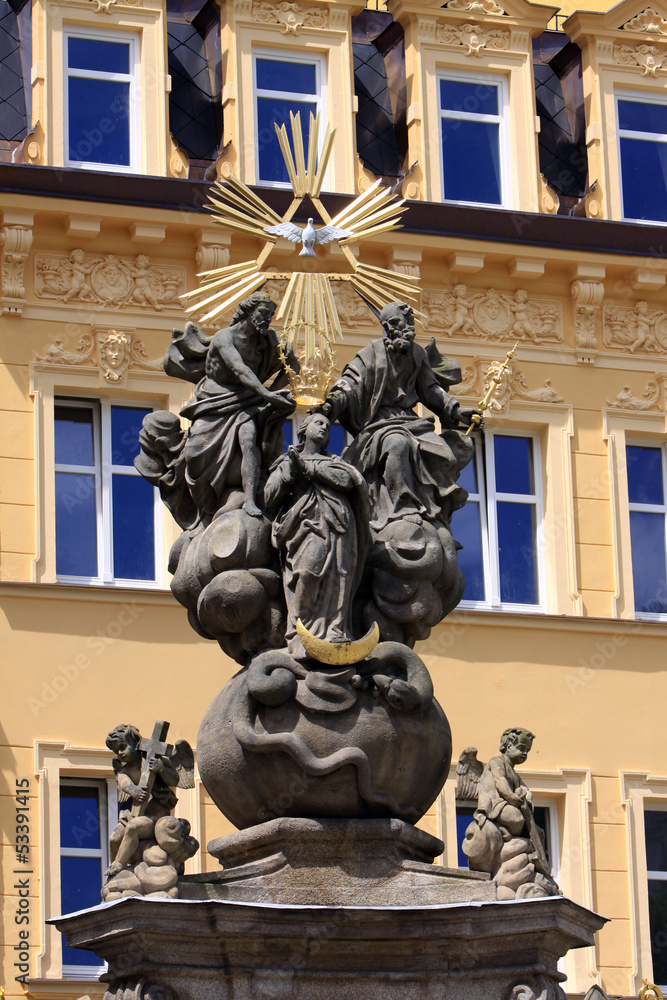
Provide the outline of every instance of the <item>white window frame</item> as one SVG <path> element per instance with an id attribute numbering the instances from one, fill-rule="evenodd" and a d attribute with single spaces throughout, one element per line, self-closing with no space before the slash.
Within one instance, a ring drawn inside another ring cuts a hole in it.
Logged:
<path id="1" fill-rule="evenodd" d="M 149 401 L 118 399 L 106 397 L 72 397 L 57 395 L 54 400 L 54 426 L 55 422 L 55 409 L 61 406 L 93 410 L 93 442 L 95 463 L 94 467 L 67 465 L 54 461 L 54 475 L 59 472 L 76 473 L 83 475 L 94 475 L 97 522 L 97 555 L 98 575 L 93 577 L 57 574 L 57 581 L 71 584 L 119 587 L 125 588 L 158 589 L 164 586 L 162 579 L 162 506 L 158 489 L 154 487 L 153 511 L 154 519 L 154 578 L 150 580 L 127 579 L 113 576 L 113 513 L 112 480 L 114 474 L 138 476 L 142 475 L 132 466 L 112 464 L 111 429 L 111 407 L 118 407 L 154 409 L 154 404 Z"/>
<path id="2" fill-rule="evenodd" d="M 484 587 L 487 597 L 485 601 L 460 600 L 459 609 L 530 613 L 546 613 L 547 589 L 544 534 L 544 506 L 542 480 L 542 461 L 539 435 L 535 431 L 522 428 L 500 427 L 484 431 L 484 459 L 480 447 L 475 446 L 475 457 L 478 491 L 469 497 L 479 502 L 484 580 Z M 536 604 L 503 603 L 500 595 L 500 579 L 497 518 L 497 501 L 504 501 L 530 504 L 535 507 L 535 553 L 537 596 L 538 600 Z M 495 491 L 495 460 L 493 442 L 495 435 L 528 438 L 532 443 L 533 473 L 535 493 L 531 494 L 511 494 Z M 456 527 L 454 522 L 453 533 L 456 538 Z M 494 487 L 489 489 L 490 482 Z"/>
<path id="3" fill-rule="evenodd" d="M 116 31 L 72 26 L 63 30 L 63 113 L 64 145 L 63 154 L 65 166 L 98 171 L 125 173 L 138 173 L 141 169 L 141 135 L 140 112 L 142 96 L 140 84 L 140 35 L 120 30 Z M 69 159 L 69 90 L 68 81 L 70 77 L 124 82 L 129 84 L 129 133 L 130 163 L 126 165 L 104 163 Z M 130 48 L 129 59 L 130 70 L 129 74 L 75 69 L 70 70 L 68 59 L 68 42 L 70 38 L 84 38 L 93 40 L 129 44 Z"/>
<path id="4" fill-rule="evenodd" d="M 637 439 L 626 435 L 625 442 L 625 459 L 628 490 L 628 510 L 629 514 L 635 511 L 662 514 L 665 539 L 665 560 L 667 566 L 667 444 L 654 440 Z M 660 451 L 661 455 L 663 498 L 663 504 L 650 504 L 631 502 L 629 498 L 630 477 L 627 468 L 627 447 L 649 448 Z M 667 621 L 667 612 L 652 612 L 635 610 L 635 618 L 641 620 L 662 622 Z M 632 543 L 630 535 L 630 566 L 632 566 Z M 634 572 L 633 574 L 633 605 L 634 603 Z"/>
<path id="5" fill-rule="evenodd" d="M 100 828 L 100 848 L 64 848 L 60 842 L 60 857 L 92 857 L 101 859 L 101 871 L 104 872 L 108 866 L 108 846 L 110 837 L 117 823 L 117 815 L 118 811 L 116 782 L 114 778 L 102 779 L 61 776 L 59 784 L 60 793 L 64 784 L 85 787 L 96 787 L 99 792 Z M 62 978 L 70 980 L 84 980 L 97 979 L 102 972 L 106 971 L 107 966 L 105 961 L 95 965 L 62 965 Z"/>
<path id="6" fill-rule="evenodd" d="M 440 175 L 440 187 L 443 203 L 475 207 L 509 208 L 510 189 L 509 180 L 511 175 L 510 166 L 510 144 L 508 140 L 509 103 L 508 82 L 506 77 L 499 75 L 471 73 L 442 69 L 438 71 L 436 82 L 438 109 L 438 132 Z M 498 124 L 500 183 L 501 199 L 499 203 L 492 203 L 452 199 L 446 196 L 445 187 L 445 167 L 442 146 L 442 119 L 483 122 Z M 498 90 L 499 115 L 492 115 L 460 111 L 443 111 L 441 104 L 441 93 L 440 84 L 441 80 L 447 80 L 496 86 Z"/>
<path id="7" fill-rule="evenodd" d="M 302 50 L 298 52 L 292 52 L 288 50 L 259 47 L 252 49 L 253 116 L 254 125 L 253 130 L 255 165 L 255 183 L 264 187 L 272 187 L 282 189 L 292 189 L 289 182 L 272 181 L 260 178 L 258 108 L 258 98 L 275 98 L 281 100 L 304 102 L 315 102 L 317 112 L 321 117 L 318 144 L 318 155 L 321 154 L 324 134 L 326 130 L 327 88 L 327 69 L 326 58 L 323 54 Z M 316 94 L 311 95 L 286 91 L 261 89 L 257 87 L 256 63 L 258 58 L 282 62 L 288 62 L 314 65 L 316 78 Z M 289 121 L 284 125 L 291 136 Z M 306 131 L 309 125 L 305 122 Z"/>
<path id="8" fill-rule="evenodd" d="M 647 799 L 644 803 L 643 817 L 644 821 L 644 832 L 645 830 L 645 816 L 647 812 L 659 812 L 667 814 L 667 803 L 663 802 L 653 802 Z M 651 880 L 667 882 L 667 870 L 651 870 L 647 869 L 646 894 L 648 908 L 648 881 Z M 663 992 L 667 991 L 667 983 L 655 983 Z M 651 963 L 653 966 L 653 952 L 649 936 L 649 948 L 651 955 Z M 652 969 L 651 982 L 656 982 L 654 978 L 655 974 Z M 650 936 L 650 918 L 649 920 L 649 934 Z"/>
<path id="9" fill-rule="evenodd" d="M 667 108 L 667 100 L 664 94 L 658 94 L 629 90 L 616 90 L 614 94 L 614 109 L 616 132 L 619 192 L 621 205 L 621 218 L 625 221 L 629 221 L 642 225 L 665 225 L 664 220 L 638 219 L 626 214 L 624 202 L 623 187 L 623 166 L 621 150 L 621 140 L 625 138 L 651 142 L 667 143 L 667 133 L 648 133 L 625 129 L 621 129 L 619 121 L 619 101 L 623 100 L 646 104 L 657 104 Z"/>

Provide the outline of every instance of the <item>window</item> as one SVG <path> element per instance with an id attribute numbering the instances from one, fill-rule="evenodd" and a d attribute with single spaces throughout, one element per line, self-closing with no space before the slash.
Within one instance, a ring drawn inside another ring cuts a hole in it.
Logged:
<path id="1" fill-rule="evenodd" d="M 545 587 L 542 578 L 542 516 L 539 442 L 535 436 L 503 431 L 485 433 L 482 442 L 476 441 L 474 460 L 463 470 L 460 483 L 470 494 L 465 507 L 455 513 L 452 522 L 453 536 L 464 546 L 457 558 L 467 580 L 462 605 L 511 609 L 542 608 Z"/>
<path id="2" fill-rule="evenodd" d="M 68 913 L 99 904 L 103 874 L 108 865 L 107 848 L 109 833 L 116 821 L 115 801 L 111 810 L 107 805 L 107 785 L 106 781 L 62 778 L 60 782 L 60 873 L 61 913 Z M 105 964 L 91 952 L 68 947 L 62 936 L 62 956 L 63 978 L 70 979 L 97 978 Z"/>
<path id="3" fill-rule="evenodd" d="M 56 573 L 58 578 L 75 582 L 153 582 L 156 578 L 159 506 L 157 491 L 143 479 L 134 467 L 133 460 L 139 450 L 138 436 L 144 417 L 151 409 L 107 401 L 58 399 L 54 406 L 55 442 Z"/>
<path id="4" fill-rule="evenodd" d="M 665 500 L 666 462 L 664 446 L 646 446 L 633 444 L 626 447 L 627 472 L 630 519 L 630 532 L 635 614 L 659 615 L 667 612 L 666 523 L 667 506 Z"/>
<path id="5" fill-rule="evenodd" d="M 440 131 L 442 158 L 443 194 L 444 200 L 468 204 L 501 205 L 506 203 L 504 153 L 507 146 L 504 135 L 505 99 L 505 86 L 503 80 L 481 79 L 461 75 L 442 77 L 438 80 L 439 93 Z"/>
<path id="6" fill-rule="evenodd" d="M 667 986 L 667 953 L 665 928 L 667 928 L 667 811 L 647 809 L 644 814 L 645 837 L 648 883 L 649 920 L 653 969 L 652 980 L 663 989 Z"/>
<path id="7" fill-rule="evenodd" d="M 96 167 L 103 164 L 107 170 L 139 170 L 139 139 L 137 132 L 137 110 L 139 106 L 138 77 L 139 39 L 134 36 L 122 33 L 77 30 L 64 33 L 65 99 L 65 165 L 80 167 Z"/>
<path id="8" fill-rule="evenodd" d="M 667 221 L 667 104 L 664 100 L 617 96 L 616 102 L 623 217 L 631 220 Z"/>
<path id="9" fill-rule="evenodd" d="M 307 163 L 309 123 L 310 113 L 315 115 L 326 106 L 325 79 L 325 66 L 323 57 L 292 57 L 285 53 L 275 54 L 256 52 L 254 56 L 254 78 L 256 109 L 256 169 L 258 182 L 289 185 L 289 179 L 275 130 L 274 124 L 285 124 L 288 137 L 291 145 L 290 112 L 294 114 L 300 111 L 304 153 Z"/>

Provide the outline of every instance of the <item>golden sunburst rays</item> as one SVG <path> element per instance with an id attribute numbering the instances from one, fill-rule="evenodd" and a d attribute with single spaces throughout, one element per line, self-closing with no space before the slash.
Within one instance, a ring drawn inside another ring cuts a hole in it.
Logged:
<path id="1" fill-rule="evenodd" d="M 307 157 L 304 147 L 300 115 L 290 113 L 291 143 L 285 125 L 275 127 L 294 197 L 286 213 L 281 218 L 254 192 L 233 175 L 213 185 L 207 206 L 214 222 L 229 230 L 264 241 L 257 259 L 201 272 L 202 285 L 182 297 L 189 303 L 186 310 L 204 324 L 210 324 L 272 278 L 288 278 L 288 284 L 275 316 L 276 324 L 282 323 L 281 353 L 296 401 L 311 404 L 324 398 L 335 372 L 335 341 L 343 338 L 331 282 L 347 281 L 376 312 L 398 298 L 417 306 L 419 293 L 418 279 L 386 268 L 357 261 L 350 244 L 400 229 L 400 219 L 407 206 L 394 192 L 377 181 L 332 219 L 319 198 L 333 150 L 334 130 L 327 127 L 320 143 L 320 116 L 310 115 Z M 304 199 L 309 197 L 325 226 L 316 232 L 315 243 L 337 241 L 352 273 L 323 273 L 310 270 L 306 248 L 304 229 L 288 224 Z M 289 239 L 304 246 L 301 256 L 296 248 L 289 268 L 277 272 L 266 263 L 279 236 L 274 227 L 289 228 Z M 299 375 L 287 365 L 287 346 L 292 347 L 302 367 Z"/>

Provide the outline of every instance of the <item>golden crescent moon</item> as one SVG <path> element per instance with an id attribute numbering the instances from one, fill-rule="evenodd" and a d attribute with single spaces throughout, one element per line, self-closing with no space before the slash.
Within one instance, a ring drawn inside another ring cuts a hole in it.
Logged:
<path id="1" fill-rule="evenodd" d="M 337 642 L 331 642 L 314 636 L 303 624 L 299 618 L 296 624 L 297 635 L 309 656 L 321 663 L 338 666 L 355 664 L 366 658 L 379 642 L 380 632 L 376 621 L 365 636 L 358 640 L 348 640 Z"/>

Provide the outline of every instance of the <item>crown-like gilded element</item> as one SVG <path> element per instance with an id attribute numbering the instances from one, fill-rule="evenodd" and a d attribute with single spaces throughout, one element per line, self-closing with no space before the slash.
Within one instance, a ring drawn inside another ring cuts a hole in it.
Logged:
<path id="1" fill-rule="evenodd" d="M 202 285 L 182 297 L 193 302 L 186 310 L 195 314 L 201 323 L 209 324 L 278 274 L 266 265 L 280 236 L 302 246 L 295 254 L 287 288 L 275 316 L 275 323 L 283 323 L 281 355 L 296 401 L 310 405 L 323 401 L 336 369 L 334 341 L 343 338 L 330 281 L 347 281 L 376 312 L 398 298 L 416 306 L 418 298 L 417 278 L 357 261 L 349 244 L 398 229 L 406 205 L 394 192 L 377 181 L 332 219 L 319 199 L 332 149 L 335 131 L 327 128 L 319 149 L 319 116 L 310 115 L 308 150 L 306 159 L 299 113 L 291 115 L 292 145 L 284 125 L 275 128 L 295 198 L 282 219 L 253 191 L 232 175 L 222 183 L 216 181 L 209 198 L 213 221 L 230 230 L 265 241 L 257 259 L 200 273 Z M 313 271 L 316 245 L 337 242 L 349 268 L 348 273 L 324 273 Z M 315 228 L 311 217 L 304 227 L 290 222 L 306 196 L 310 200 L 325 225 Z M 287 346 L 292 348 L 302 367 L 299 373 L 289 367 Z M 286 269 L 281 261 L 282 278 Z"/>

